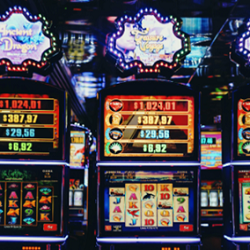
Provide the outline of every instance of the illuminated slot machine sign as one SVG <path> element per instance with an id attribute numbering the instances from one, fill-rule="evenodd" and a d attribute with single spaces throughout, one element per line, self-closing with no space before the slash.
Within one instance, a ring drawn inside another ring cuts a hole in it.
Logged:
<path id="1" fill-rule="evenodd" d="M 165 170 L 152 171 L 148 169 L 136 170 L 120 170 L 118 171 L 113 168 L 103 170 L 104 183 L 101 188 L 100 212 L 101 234 L 107 235 L 111 234 L 122 235 L 136 234 L 137 235 L 154 235 L 167 233 L 180 234 L 195 234 L 197 231 L 197 213 L 196 194 L 197 184 L 195 171 L 189 170 Z"/>
<path id="2" fill-rule="evenodd" d="M 48 159 L 59 160 L 63 158 L 63 153 L 62 146 L 64 139 L 63 129 L 64 127 L 64 94 L 60 91 L 56 94 L 54 93 L 55 89 L 49 88 L 51 93 L 46 94 L 38 91 L 30 93 L 27 86 L 27 93 L 25 90 L 25 83 L 23 83 L 23 90 L 18 91 L 18 88 L 22 88 L 22 86 L 11 86 L 14 88 L 8 92 L 0 92 L 0 158 L 21 158 Z M 39 89 L 40 85 L 33 83 L 32 89 L 36 88 Z M 12 92 L 15 88 L 16 92 Z"/>
<path id="3" fill-rule="evenodd" d="M 2 166 L 0 172 L 0 235 L 42 235 L 57 235 L 62 234 L 61 202 L 62 192 L 62 166 L 42 166 L 36 165 L 36 167 L 30 166 L 26 166 L 25 168 L 14 165 L 10 165 L 6 166 Z"/>
<path id="4" fill-rule="evenodd" d="M 79 167 L 83 167 L 85 164 L 85 131 L 71 131 L 70 134 L 71 139 L 70 148 L 70 166 Z"/>
<path id="5" fill-rule="evenodd" d="M 222 158 L 221 139 L 221 132 L 217 131 L 201 131 L 201 169 L 221 169 L 222 167 Z"/>
<path id="6" fill-rule="evenodd" d="M 187 158 L 193 155 L 194 149 L 194 126 L 195 122 L 194 113 L 194 97 L 190 96 L 183 96 L 173 95 L 169 96 L 159 95 L 106 95 L 104 103 L 104 157 L 110 158 L 113 157 L 163 157 L 182 157 Z"/>

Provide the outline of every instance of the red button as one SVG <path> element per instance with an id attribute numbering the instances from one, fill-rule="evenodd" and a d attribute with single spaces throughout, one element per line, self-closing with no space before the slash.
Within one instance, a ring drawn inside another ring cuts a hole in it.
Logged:
<path id="1" fill-rule="evenodd" d="M 189 232 L 193 231 L 193 225 L 180 225 L 180 227 L 179 227 L 181 232 Z"/>
<path id="2" fill-rule="evenodd" d="M 111 231 L 112 229 L 111 225 L 105 225 L 105 231 Z"/>
<path id="3" fill-rule="evenodd" d="M 46 231 L 57 231 L 57 224 L 43 224 L 43 230 Z"/>

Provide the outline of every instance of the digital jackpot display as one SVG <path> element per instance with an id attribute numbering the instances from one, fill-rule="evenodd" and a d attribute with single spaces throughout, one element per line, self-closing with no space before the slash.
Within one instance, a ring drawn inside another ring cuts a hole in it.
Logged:
<path id="1" fill-rule="evenodd" d="M 221 169 L 222 167 L 222 157 L 221 138 L 221 132 L 219 131 L 201 131 L 201 169 Z"/>
<path id="2" fill-rule="evenodd" d="M 81 167 L 85 165 L 85 131 L 71 131 L 70 134 L 71 138 L 70 151 L 70 165 L 72 166 Z"/>
<path id="3" fill-rule="evenodd" d="M 6 166 L 2 166 L 0 170 L 0 235 L 11 235 L 15 234 L 22 235 L 41 235 L 41 233 L 47 235 L 57 235 L 62 233 L 61 203 L 62 191 L 62 166 L 42 166 L 36 165 L 36 167 L 30 166 L 21 167 L 16 165 L 10 165 Z"/>
<path id="4" fill-rule="evenodd" d="M 192 233 L 196 232 L 196 210 L 195 206 L 196 202 L 195 191 L 196 186 L 195 181 L 195 171 L 171 171 L 161 170 L 157 171 L 145 170 L 124 170 L 120 171 L 112 170 L 104 170 L 104 183 L 101 188 L 100 197 L 104 197 L 100 202 L 101 219 L 102 225 L 101 229 L 104 234 L 114 233 L 126 235 L 130 233 L 141 234 L 147 233 L 154 234 L 167 232 L 180 233 Z"/>
<path id="5" fill-rule="evenodd" d="M 104 157 L 181 157 L 188 158 L 193 154 L 194 148 L 194 125 L 195 121 L 194 114 L 194 97 L 190 96 L 183 96 L 173 95 L 169 96 L 157 95 L 106 95 L 104 102 Z"/>
<path id="6" fill-rule="evenodd" d="M 60 136 L 60 107 L 59 99 L 51 97 L 46 94 L 42 94 L 6 93 L 0 93 L 0 157 L 5 156 L 9 157 L 16 156 L 21 157 L 46 156 L 51 157 L 55 155 L 56 159 L 61 147 L 59 144 Z"/>
<path id="7" fill-rule="evenodd" d="M 237 156 L 242 158 L 250 156 L 250 99 L 239 99 L 237 105 L 237 135 L 236 139 L 237 143 L 237 148 L 236 153 L 237 151 Z"/>

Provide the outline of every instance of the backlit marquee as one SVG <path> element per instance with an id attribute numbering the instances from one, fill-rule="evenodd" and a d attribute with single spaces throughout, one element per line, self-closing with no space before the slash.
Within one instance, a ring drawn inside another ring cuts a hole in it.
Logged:
<path id="1" fill-rule="evenodd" d="M 181 62 L 190 51 L 190 44 L 188 35 L 181 31 L 181 21 L 172 16 L 163 17 L 156 9 L 148 8 L 139 11 L 135 17 L 126 16 L 116 19 L 117 31 L 118 32 L 108 35 L 107 53 L 115 59 L 117 63 L 117 66 L 121 71 L 130 70 L 137 67 L 139 73 L 156 73 L 160 72 L 161 68 L 167 68 L 174 71 L 180 67 Z"/>
<path id="2" fill-rule="evenodd" d="M 26 73 L 32 71 L 40 73 L 44 72 L 50 65 L 52 57 L 53 58 L 59 54 L 59 47 L 58 40 L 54 33 L 50 30 L 51 24 L 46 18 L 39 14 L 38 16 L 32 16 L 26 8 L 16 7 L 10 8 L 5 14 L 0 16 L 0 66 L 2 71 Z"/>

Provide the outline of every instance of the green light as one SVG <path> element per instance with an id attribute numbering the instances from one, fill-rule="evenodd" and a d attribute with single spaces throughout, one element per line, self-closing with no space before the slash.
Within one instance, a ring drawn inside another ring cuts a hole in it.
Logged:
<path id="1" fill-rule="evenodd" d="M 50 23 L 47 21 L 44 23 L 47 25 Z"/>
<path id="2" fill-rule="evenodd" d="M 186 52 L 188 52 L 188 49 L 185 49 Z"/>
<path id="3" fill-rule="evenodd" d="M 57 39 L 54 37 L 51 39 L 54 41 Z"/>
<path id="4" fill-rule="evenodd" d="M 179 26 L 180 24 L 178 21 L 176 25 Z"/>
<path id="5" fill-rule="evenodd" d="M 41 19 L 42 15 L 41 14 L 38 15 Z"/>
<path id="6" fill-rule="evenodd" d="M 53 33 L 50 33 L 51 36 L 53 36 Z"/>
<path id="7" fill-rule="evenodd" d="M 43 18 L 44 22 L 46 19 L 44 16 Z"/>
<path id="8" fill-rule="evenodd" d="M 46 58 L 44 56 L 43 61 L 46 61 Z"/>
<path id="9" fill-rule="evenodd" d="M 177 21 L 177 18 L 174 18 L 174 21 Z"/>
<path id="10" fill-rule="evenodd" d="M 181 55 L 182 54 L 185 52 L 181 51 Z"/>
<path id="11" fill-rule="evenodd" d="M 49 32 L 50 31 L 46 30 L 46 34 L 49 34 Z"/>
<path id="12" fill-rule="evenodd" d="M 177 54 L 177 58 L 178 57 L 181 55 Z"/>
<path id="13" fill-rule="evenodd" d="M 48 53 L 47 52 L 43 53 L 46 55 L 44 56 L 48 56 Z"/>
<path id="14" fill-rule="evenodd" d="M 170 19 L 174 18 L 172 17 L 174 16 L 170 15 Z"/>
<path id="15" fill-rule="evenodd" d="M 49 53 L 51 53 L 52 52 L 50 48 Z"/>

